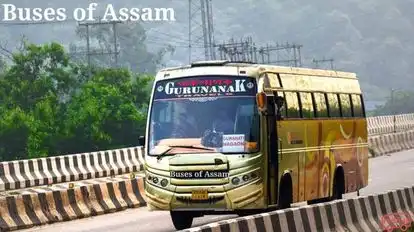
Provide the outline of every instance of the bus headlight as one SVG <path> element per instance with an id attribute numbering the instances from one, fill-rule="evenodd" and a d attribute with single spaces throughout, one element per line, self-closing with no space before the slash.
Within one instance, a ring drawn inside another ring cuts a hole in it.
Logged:
<path id="1" fill-rule="evenodd" d="M 252 172 L 254 173 L 251 173 L 251 177 L 252 179 L 256 179 L 257 177 L 257 176 L 256 172 Z"/>
<path id="2" fill-rule="evenodd" d="M 240 179 L 238 177 L 234 177 L 233 179 L 232 177 L 232 184 L 234 185 L 238 185 L 240 183 Z"/>
<path id="3" fill-rule="evenodd" d="M 160 184 L 161 184 L 162 187 L 166 187 L 168 184 L 168 180 L 166 179 L 162 179 Z"/>
<path id="4" fill-rule="evenodd" d="M 148 172 L 146 179 L 146 181 L 152 184 L 163 188 L 167 188 L 169 183 L 169 182 L 168 178 L 164 178 L 163 176 L 157 176 L 154 174 L 149 174 Z"/>
<path id="5" fill-rule="evenodd" d="M 260 176 L 258 175 L 260 174 L 256 173 L 260 171 L 256 170 L 255 171 L 238 176 L 234 177 L 231 179 L 231 183 L 234 185 L 237 185 L 250 182 L 255 180 Z"/>

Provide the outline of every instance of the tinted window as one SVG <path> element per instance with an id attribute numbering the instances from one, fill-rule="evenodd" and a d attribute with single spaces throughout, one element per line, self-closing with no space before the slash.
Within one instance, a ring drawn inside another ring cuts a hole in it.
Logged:
<path id="1" fill-rule="evenodd" d="M 285 92 L 286 101 L 287 115 L 288 118 L 300 118 L 300 109 L 299 105 L 298 96 L 296 92 Z"/>
<path id="2" fill-rule="evenodd" d="M 328 93 L 327 96 L 328 97 L 329 111 L 330 117 L 341 117 L 341 115 L 340 111 L 338 98 L 337 94 Z"/>
<path id="3" fill-rule="evenodd" d="M 361 101 L 361 96 L 359 95 L 354 95 L 356 94 L 352 95 L 352 100 L 354 116 L 357 117 L 364 117 L 363 112 Z"/>
<path id="4" fill-rule="evenodd" d="M 302 116 L 305 118 L 313 118 L 314 116 L 314 110 L 312 97 L 311 93 L 299 93 L 301 101 L 302 111 Z"/>
<path id="5" fill-rule="evenodd" d="M 340 94 L 341 107 L 342 111 L 342 116 L 345 117 L 352 117 L 352 110 L 350 98 L 350 95 L 346 94 Z"/>
<path id="6" fill-rule="evenodd" d="M 314 93 L 314 96 L 316 108 L 317 117 L 329 117 L 328 113 L 326 100 L 325 95 L 324 93 Z"/>

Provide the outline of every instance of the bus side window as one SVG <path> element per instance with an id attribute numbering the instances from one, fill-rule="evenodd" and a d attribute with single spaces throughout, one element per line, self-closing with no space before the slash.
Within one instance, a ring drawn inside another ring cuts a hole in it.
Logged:
<path id="1" fill-rule="evenodd" d="M 325 95 L 324 93 L 314 93 L 315 103 L 316 107 L 315 112 L 316 110 L 316 116 L 319 118 L 325 118 L 329 117 Z"/>
<path id="2" fill-rule="evenodd" d="M 287 117 L 288 118 L 299 118 L 301 117 L 299 103 L 298 96 L 296 92 L 285 92 L 286 99 Z"/>
<path id="3" fill-rule="evenodd" d="M 329 107 L 329 113 L 330 117 L 341 117 L 341 114 L 339 105 L 338 96 L 337 94 L 329 93 L 327 95 Z"/>
<path id="4" fill-rule="evenodd" d="M 287 107 L 286 98 L 284 92 L 275 92 L 274 95 L 277 96 L 283 97 L 285 100 L 283 108 L 281 109 L 281 113 L 280 111 L 282 117 L 286 118 L 287 114 Z"/>
<path id="5" fill-rule="evenodd" d="M 354 117 L 364 117 L 362 108 L 361 99 L 360 95 L 353 94 L 352 97 L 352 103 L 353 107 Z"/>
<path id="6" fill-rule="evenodd" d="M 348 94 L 342 94 L 338 95 L 340 96 L 341 105 L 342 115 L 344 117 L 353 117 L 352 115 L 352 111 L 350 95 Z"/>
<path id="7" fill-rule="evenodd" d="M 299 92 L 301 103 L 302 109 L 301 107 L 303 119 L 304 118 L 314 118 L 315 116 L 312 97 L 311 93 L 301 92 L 300 94 Z"/>

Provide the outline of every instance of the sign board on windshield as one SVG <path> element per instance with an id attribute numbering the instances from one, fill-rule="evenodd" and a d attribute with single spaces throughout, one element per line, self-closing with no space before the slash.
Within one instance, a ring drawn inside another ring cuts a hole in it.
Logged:
<path id="1" fill-rule="evenodd" d="M 256 84 L 255 79 L 247 77 L 211 76 L 204 77 L 193 77 L 159 81 L 156 85 L 154 95 L 155 99 L 187 98 L 202 97 L 234 96 L 254 96 L 256 93 Z"/>

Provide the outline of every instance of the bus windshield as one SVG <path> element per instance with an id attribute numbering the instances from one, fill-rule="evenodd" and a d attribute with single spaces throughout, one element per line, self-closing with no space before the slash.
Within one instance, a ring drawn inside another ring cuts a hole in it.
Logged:
<path id="1" fill-rule="evenodd" d="M 256 80 L 248 77 L 230 76 L 201 76 L 159 81 L 156 83 L 150 115 L 149 134 L 149 155 L 197 153 L 220 152 L 226 154 L 236 154 L 257 152 L 259 148 L 259 117 L 256 106 L 255 95 L 257 91 Z"/>

